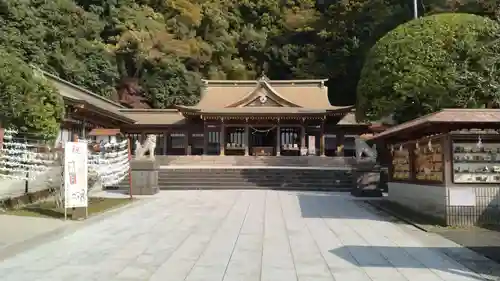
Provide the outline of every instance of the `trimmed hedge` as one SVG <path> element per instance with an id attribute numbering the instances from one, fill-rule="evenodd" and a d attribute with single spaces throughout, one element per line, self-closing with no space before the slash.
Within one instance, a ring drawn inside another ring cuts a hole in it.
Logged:
<path id="1" fill-rule="evenodd" d="M 395 121 L 402 122 L 447 107 L 463 107 L 467 108 L 486 107 L 496 107 L 500 105 L 499 67 L 500 44 L 498 42 L 500 27 L 498 23 L 487 18 L 469 14 L 453 13 L 455 14 L 439 14 L 416 19 L 399 26 L 380 39 L 370 51 L 366 59 L 357 88 L 357 106 L 358 120 L 374 120 L 393 114 Z"/>

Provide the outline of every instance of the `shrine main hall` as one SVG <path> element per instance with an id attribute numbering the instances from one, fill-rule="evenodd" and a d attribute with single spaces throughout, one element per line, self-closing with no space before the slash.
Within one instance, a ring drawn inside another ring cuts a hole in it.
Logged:
<path id="1" fill-rule="evenodd" d="M 65 102 L 66 114 L 58 141 L 69 140 L 74 133 L 85 137 L 93 128 L 118 128 L 133 141 L 143 142 L 147 136 L 156 135 L 156 155 L 208 155 L 275 156 L 286 155 L 355 156 L 355 138 L 370 131 L 370 124 L 356 123 L 353 106 L 332 106 L 329 101 L 326 80 L 269 80 L 265 75 L 256 80 L 203 80 L 200 102 L 193 106 L 177 106 L 171 109 L 131 109 L 45 72 L 44 76 L 57 87 Z"/>

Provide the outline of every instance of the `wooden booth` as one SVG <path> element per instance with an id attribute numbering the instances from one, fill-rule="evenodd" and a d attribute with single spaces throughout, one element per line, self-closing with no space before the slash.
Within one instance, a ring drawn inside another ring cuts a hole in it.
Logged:
<path id="1" fill-rule="evenodd" d="M 500 109 L 446 109 L 399 125 L 372 137 L 370 141 L 377 143 L 379 147 L 384 147 L 383 152 L 388 156 L 389 176 L 388 191 L 390 200 L 439 219 L 448 225 L 500 224 Z"/>

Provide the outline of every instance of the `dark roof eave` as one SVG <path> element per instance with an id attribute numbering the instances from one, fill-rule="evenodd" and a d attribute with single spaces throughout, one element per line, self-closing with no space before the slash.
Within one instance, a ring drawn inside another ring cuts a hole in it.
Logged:
<path id="1" fill-rule="evenodd" d="M 174 123 L 156 124 L 150 124 L 144 123 L 134 124 L 130 124 L 124 127 L 124 128 L 131 129 L 146 129 L 150 128 L 153 129 L 157 129 L 173 127 L 177 127 L 186 125 L 186 123 L 182 122 L 178 123 Z"/>
<path id="2" fill-rule="evenodd" d="M 85 103 L 85 101 L 80 99 L 72 98 L 65 96 L 63 96 L 63 101 L 68 102 L 72 104 L 81 104 Z"/>
<path id="3" fill-rule="evenodd" d="M 372 137 L 370 140 L 381 140 L 388 139 L 395 136 L 399 135 L 403 136 L 411 132 L 417 131 L 431 126 L 440 127 L 444 127 L 440 125 L 447 125 L 451 124 L 455 125 L 459 125 L 464 128 L 476 128 L 478 124 L 488 124 L 495 127 L 495 124 L 499 124 L 495 121 L 488 122 L 466 121 L 451 122 L 449 121 L 423 121 L 423 122 L 416 124 L 413 126 L 409 127 L 399 130 L 395 130 L 387 133 L 383 132 Z"/>
<path id="4" fill-rule="evenodd" d="M 84 102 L 84 109 L 97 113 L 104 116 L 109 117 L 115 120 L 117 120 L 123 123 L 128 124 L 132 124 L 136 123 L 136 120 L 127 117 L 123 115 L 112 112 L 106 110 L 91 104 L 87 102 Z"/>
<path id="5" fill-rule="evenodd" d="M 224 112 L 205 110 L 191 110 L 181 111 L 183 112 L 195 114 L 214 115 L 238 115 L 242 116 L 251 115 L 304 115 L 322 115 L 334 113 L 342 113 L 340 114 L 346 113 L 343 109 L 337 110 L 326 110 L 322 109 L 316 110 L 290 111 L 292 112 L 259 112 L 256 106 L 256 111 L 252 112 Z"/>
<path id="6" fill-rule="evenodd" d="M 181 112 L 201 112 L 201 109 L 194 107 L 178 105 L 176 105 L 173 107 Z"/>
<path id="7" fill-rule="evenodd" d="M 197 112 L 191 112 L 196 114 L 197 115 L 208 115 L 213 116 L 217 115 L 226 116 L 230 115 L 235 116 L 250 116 L 257 115 L 261 116 L 270 115 L 296 115 L 300 116 L 315 115 L 324 115 L 328 113 L 326 111 L 306 112 L 223 112 L 203 111 L 199 111 Z"/>
<path id="8" fill-rule="evenodd" d="M 46 71 L 39 69 L 39 70 L 43 76 L 48 77 L 48 79 L 52 80 L 54 81 L 65 85 L 82 92 L 92 97 L 107 103 L 115 106 L 118 108 L 125 108 L 124 106 L 116 102 L 110 100 L 90 91 L 84 88 L 72 83 Z"/>
<path id="9" fill-rule="evenodd" d="M 375 135 L 371 138 L 369 139 L 375 141 L 387 139 L 393 137 L 397 135 L 407 135 L 408 133 L 416 131 L 427 127 L 433 124 L 429 121 L 425 121 L 414 126 L 408 127 L 400 130 L 394 131 L 392 131 L 388 133 L 383 132 Z"/>
<path id="10" fill-rule="evenodd" d="M 361 123 L 345 124 L 341 124 L 337 123 L 336 125 L 342 127 L 350 127 L 348 126 L 357 127 L 365 127 L 369 128 L 370 126 L 370 124 L 366 123 Z"/>
<path id="11" fill-rule="evenodd" d="M 347 106 L 338 108 L 334 108 L 326 109 L 327 112 L 335 112 L 352 110 L 355 106 L 353 105 L 349 106 Z"/>

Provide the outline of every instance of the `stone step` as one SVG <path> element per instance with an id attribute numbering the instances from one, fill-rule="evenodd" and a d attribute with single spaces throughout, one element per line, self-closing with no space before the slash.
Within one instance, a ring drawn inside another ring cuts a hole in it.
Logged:
<path id="1" fill-rule="evenodd" d="M 270 176 L 277 177 L 285 177 L 296 178 L 309 177 L 334 178 L 351 177 L 353 176 L 348 174 L 334 173 L 278 173 L 280 172 L 274 173 L 214 173 L 198 173 L 194 172 L 172 173 L 163 173 L 159 172 L 159 177 L 191 177 L 204 178 L 227 177 L 233 178 L 236 177 L 240 178 L 257 177 L 266 177 Z"/>
<path id="2" fill-rule="evenodd" d="M 371 163 L 367 160 L 357 160 L 351 157 L 330 157 L 308 156 L 276 156 L 264 157 L 242 156 L 166 156 L 160 155 L 156 157 L 156 161 L 161 165 L 166 165 L 173 166 L 178 165 L 183 166 L 188 165 L 210 165 L 217 166 L 224 165 L 247 166 L 320 166 L 330 167 L 335 166 L 342 167 L 356 165 L 363 163 Z"/>
<path id="3" fill-rule="evenodd" d="M 229 177 L 225 176 L 217 177 L 196 177 L 198 178 L 190 177 L 172 177 L 162 176 L 157 179 L 160 181 L 192 181 L 194 180 L 199 182 L 208 181 L 218 182 L 229 181 L 238 181 L 242 182 L 247 181 L 253 181 L 251 182 L 262 180 L 270 181 L 289 182 L 344 182 L 348 182 L 352 183 L 352 178 L 348 177 L 326 177 L 328 178 L 320 177 L 292 178 L 291 177 L 275 176 L 246 177 Z"/>
<path id="4" fill-rule="evenodd" d="M 230 168 L 226 169 L 222 168 L 189 168 L 185 169 L 165 169 L 157 171 L 161 174 L 257 174 L 255 175 L 264 174 L 286 174 L 292 175 L 296 174 L 305 175 L 313 175 L 320 174 L 324 175 L 333 174 L 337 175 L 342 174 L 351 175 L 353 171 L 349 170 L 323 169 L 281 169 L 277 168 L 241 169 L 234 169 Z"/>
<path id="5" fill-rule="evenodd" d="M 281 168 L 277 167 L 261 168 L 206 168 L 195 167 L 177 169 L 171 168 L 158 170 L 158 188 L 163 189 L 271 189 L 294 190 L 315 190 L 328 191 L 351 190 L 353 186 L 353 178 L 352 171 L 343 169 L 336 170 L 331 168 Z M 129 189 L 128 178 L 125 178 L 123 182 L 110 189 Z"/>
<path id="6" fill-rule="evenodd" d="M 214 186 L 200 185 L 194 186 L 180 185 L 175 186 L 161 187 L 160 186 L 160 190 L 214 190 L 219 189 L 246 190 L 253 189 L 260 190 L 264 189 L 277 190 L 283 190 L 306 191 L 326 191 L 345 192 L 349 192 L 353 189 L 350 187 L 341 188 L 319 187 L 297 186 L 288 186 L 284 187 L 278 186 L 271 187 L 265 186 L 243 186 L 239 185 L 229 186 L 231 185 L 225 186 Z"/>
<path id="7" fill-rule="evenodd" d="M 268 180 L 259 179 L 253 180 L 233 180 L 215 181 L 191 179 L 191 180 L 188 179 L 184 180 L 159 180 L 158 183 L 160 185 L 170 185 L 185 184 L 189 185 L 192 184 L 215 185 L 224 185 L 228 184 L 233 185 L 233 184 L 266 185 L 316 185 L 339 186 L 352 185 L 352 182 L 346 181 L 335 182 L 329 181 L 313 181 L 309 180 L 305 181 L 283 181 L 270 179 Z"/>
<path id="8" fill-rule="evenodd" d="M 216 176 L 196 177 L 197 180 L 241 180 L 239 181 L 247 180 L 264 179 L 273 180 L 277 180 L 284 181 L 282 180 L 295 181 L 318 180 L 331 181 L 349 181 L 353 178 L 349 177 L 292 177 L 273 175 L 275 176 L 270 175 L 266 176 L 232 176 L 234 177 L 226 176 Z M 194 177 L 185 176 L 183 177 L 163 176 L 159 176 L 158 179 L 161 180 L 176 180 L 193 179 Z"/>

